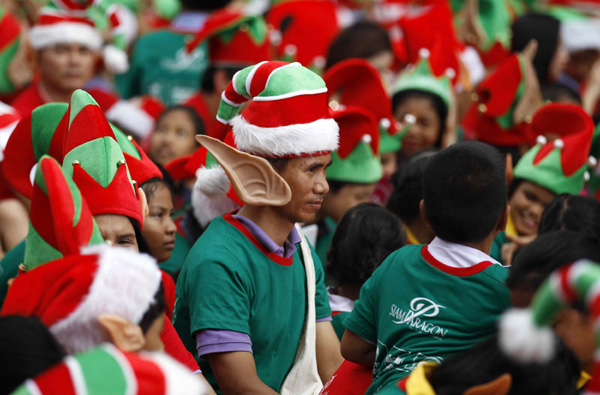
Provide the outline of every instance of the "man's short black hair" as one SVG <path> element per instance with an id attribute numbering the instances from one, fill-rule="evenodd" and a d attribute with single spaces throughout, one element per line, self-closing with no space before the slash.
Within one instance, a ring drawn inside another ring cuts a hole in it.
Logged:
<path id="1" fill-rule="evenodd" d="M 446 241 L 457 243 L 473 243 L 482 241 L 493 232 L 502 215 L 507 203 L 507 192 L 504 160 L 496 149 L 484 143 L 471 141 L 456 144 L 434 155 L 425 170 L 423 178 L 423 197 L 426 215 L 436 235 Z"/>

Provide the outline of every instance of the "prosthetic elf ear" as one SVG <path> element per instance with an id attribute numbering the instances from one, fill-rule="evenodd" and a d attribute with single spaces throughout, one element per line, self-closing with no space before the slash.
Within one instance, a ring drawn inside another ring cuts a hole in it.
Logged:
<path id="1" fill-rule="evenodd" d="M 508 153 L 505 158 L 505 166 L 506 182 L 507 186 L 511 185 L 514 179 L 514 174 L 513 163 L 512 154 Z"/>
<path id="2" fill-rule="evenodd" d="M 145 344 L 145 338 L 142 329 L 137 325 L 118 315 L 112 314 L 103 314 L 98 317 L 98 321 L 101 325 L 108 333 L 113 344 L 122 351 L 131 352 L 141 350 Z"/>
<path id="3" fill-rule="evenodd" d="M 144 218 L 148 216 L 149 214 L 149 208 L 147 198 L 142 188 L 138 188 L 138 194 L 140 198 L 140 202 L 142 207 L 142 213 Z"/>
<path id="4" fill-rule="evenodd" d="M 290 202 L 292 196 L 290 187 L 287 183 L 273 168 L 267 160 L 238 150 L 216 139 L 202 135 L 197 135 L 196 140 L 210 152 L 224 169 L 237 196 L 246 204 L 257 206 L 283 206 Z"/>
<path id="5" fill-rule="evenodd" d="M 464 395 L 506 395 L 509 393 L 512 382 L 512 378 L 510 374 L 506 373 L 496 379 L 490 382 L 469 388 L 464 393 Z"/>
<path id="6" fill-rule="evenodd" d="M 528 119 L 530 120 L 533 115 L 543 103 L 540 85 L 533 64 L 533 60 L 537 51 L 538 44 L 536 40 L 531 40 L 522 52 L 524 60 L 525 68 L 524 72 L 525 84 L 524 91 L 515 108 L 513 117 L 516 125 Z"/>
<path id="7" fill-rule="evenodd" d="M 462 39 L 472 45 L 477 47 L 481 45 L 481 43 L 485 41 L 486 34 L 478 21 L 479 15 L 479 0 L 467 0 L 463 6 L 464 16 L 464 20 L 459 30 Z"/>

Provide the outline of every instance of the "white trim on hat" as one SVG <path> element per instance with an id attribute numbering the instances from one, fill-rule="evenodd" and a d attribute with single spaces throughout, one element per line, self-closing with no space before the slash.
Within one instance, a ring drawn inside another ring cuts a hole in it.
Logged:
<path id="1" fill-rule="evenodd" d="M 319 94 L 327 92 L 327 88 L 326 87 L 322 88 L 309 90 L 299 90 L 275 96 L 267 96 L 263 97 L 259 96 L 255 96 L 253 99 L 255 101 L 263 101 L 261 102 L 270 101 L 276 101 L 304 95 L 312 95 Z"/>
<path id="2" fill-rule="evenodd" d="M 232 211 L 240 207 L 237 203 L 230 199 L 227 195 L 231 186 L 229 179 L 222 167 L 217 164 L 210 168 L 202 167 L 196 171 L 196 181 L 191 194 L 191 201 L 194 217 L 202 227 L 205 227 L 215 218 Z"/>
<path id="3" fill-rule="evenodd" d="M 140 108 L 124 100 L 120 100 L 107 110 L 105 116 L 109 121 L 114 122 L 143 139 L 149 135 L 154 127 L 155 121 L 150 115 Z"/>
<path id="4" fill-rule="evenodd" d="M 63 361 L 69 372 L 72 383 L 76 394 L 87 394 L 87 389 L 86 382 L 80 363 L 73 356 L 69 355 Z"/>
<path id="5" fill-rule="evenodd" d="M 298 155 L 337 150 L 339 143 L 339 126 L 332 118 L 321 119 L 305 124 L 295 124 L 276 127 L 261 127 L 249 123 L 241 116 L 236 116 L 231 122 L 236 143 L 238 149 L 254 154 L 269 157 L 275 157 L 291 155 Z"/>
<path id="6" fill-rule="evenodd" d="M 62 43 L 78 43 L 86 46 L 93 50 L 99 50 L 102 45 L 102 38 L 99 32 L 92 26 L 83 23 L 69 22 L 61 22 L 56 24 L 46 25 L 36 25 L 31 29 L 29 38 L 31 46 L 36 50 Z"/>
<path id="7" fill-rule="evenodd" d="M 106 352 L 112 356 L 121 368 L 122 371 L 125 378 L 125 388 L 124 395 L 134 395 L 138 393 L 138 385 L 137 378 L 133 369 L 130 363 L 124 356 L 122 352 L 118 350 L 115 346 L 110 343 L 105 343 L 102 347 Z"/>
<path id="8" fill-rule="evenodd" d="M 190 370 L 169 356 L 163 353 L 139 353 L 143 358 L 152 361 L 161 368 L 165 381 L 165 395 L 203 395 L 207 393 L 207 387 L 198 378 L 191 374 Z"/>
<path id="9" fill-rule="evenodd" d="M 150 256 L 123 248 L 111 247 L 105 244 L 86 246 L 82 250 L 83 254 L 98 254 L 98 267 L 88 293 L 73 312 L 50 327 L 52 333 L 69 354 L 82 352 L 106 341 L 105 332 L 96 318 L 102 314 L 116 314 L 137 325 L 153 301 L 161 283 L 161 273 L 154 259 Z"/>
<path id="10" fill-rule="evenodd" d="M 263 64 L 267 63 L 267 61 L 262 61 L 254 66 L 248 75 L 245 82 L 245 86 L 246 90 L 251 97 L 252 95 L 250 90 L 251 86 L 252 80 L 256 72 Z"/>

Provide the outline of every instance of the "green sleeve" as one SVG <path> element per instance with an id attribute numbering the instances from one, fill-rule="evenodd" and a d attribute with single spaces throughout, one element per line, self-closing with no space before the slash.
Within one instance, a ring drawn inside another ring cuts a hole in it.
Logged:
<path id="1" fill-rule="evenodd" d="M 359 300 L 355 301 L 353 310 L 343 322 L 344 327 L 353 332 L 364 339 L 375 343 L 377 339 L 377 322 L 378 316 L 377 307 L 379 303 L 378 298 L 381 290 L 380 279 L 384 268 L 382 264 L 373 274 L 361 288 Z"/>
<path id="2" fill-rule="evenodd" d="M 316 319 L 325 318 L 331 316 L 331 311 L 329 303 L 329 299 L 327 291 L 325 284 L 325 277 L 323 267 L 315 251 L 311 246 L 311 252 L 315 269 L 316 283 L 315 306 L 316 315 Z"/>
<path id="3" fill-rule="evenodd" d="M 250 316 L 251 284 L 246 273 L 236 260 L 226 254 L 222 254 L 216 258 L 201 261 L 188 271 L 187 276 L 186 298 L 189 302 L 190 324 L 190 333 L 205 329 L 214 329 L 235 331 L 250 334 L 249 322 Z"/>
<path id="4" fill-rule="evenodd" d="M 9 251 L 1 261 L 0 259 L 0 307 L 1 307 L 8 291 L 8 280 L 17 276 L 19 264 L 24 262 L 25 248 L 26 242 L 24 240 Z"/>
<path id="5" fill-rule="evenodd" d="M 345 331 L 345 327 L 343 326 L 343 322 L 345 319 L 349 314 L 349 312 L 340 312 L 332 317 L 332 325 L 340 341 L 342 340 L 343 335 Z"/>
<path id="6" fill-rule="evenodd" d="M 508 241 L 505 232 L 501 232 L 494 238 L 490 253 L 490 256 L 497 261 L 502 264 L 504 264 L 503 259 L 502 261 L 501 250 L 502 246 Z"/>

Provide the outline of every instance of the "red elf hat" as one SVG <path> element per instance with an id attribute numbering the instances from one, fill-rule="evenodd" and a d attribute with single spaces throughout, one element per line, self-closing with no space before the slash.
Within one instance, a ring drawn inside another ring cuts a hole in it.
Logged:
<path id="1" fill-rule="evenodd" d="M 146 182 L 154 178 L 164 179 L 162 173 L 156 164 L 150 159 L 139 145 L 135 141 L 132 136 L 128 136 L 116 127 L 111 124 L 113 132 L 126 160 L 132 179 L 140 186 Z"/>

